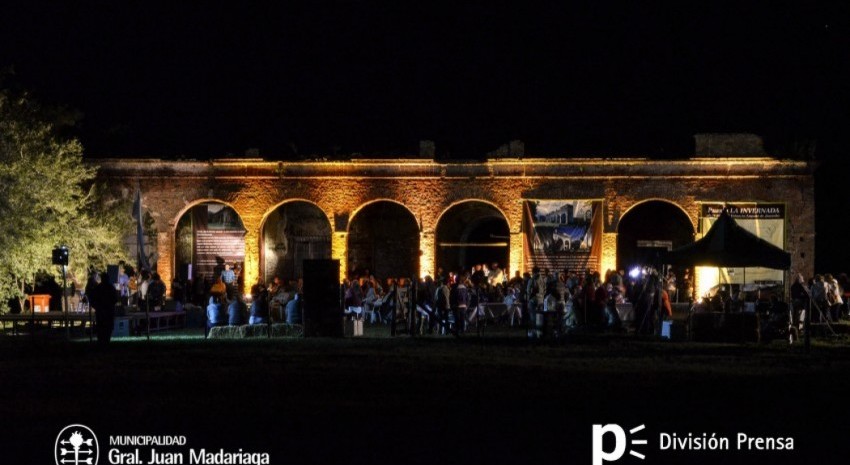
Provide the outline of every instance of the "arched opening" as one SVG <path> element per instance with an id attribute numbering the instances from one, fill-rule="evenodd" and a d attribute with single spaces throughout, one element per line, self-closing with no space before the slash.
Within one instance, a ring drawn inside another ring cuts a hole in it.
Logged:
<path id="1" fill-rule="evenodd" d="M 179 219 L 175 233 L 175 264 L 177 268 L 177 276 L 184 280 L 195 280 L 199 278 L 209 283 L 215 280 L 229 264 L 233 269 L 241 286 L 243 278 L 241 271 L 244 265 L 245 253 L 245 228 L 239 214 L 231 207 L 221 202 L 210 201 L 197 204 L 187 210 Z"/>
<path id="2" fill-rule="evenodd" d="M 467 201 L 452 206 L 439 219 L 436 230 L 437 266 L 447 272 L 462 269 L 467 270 L 476 264 L 485 264 L 489 267 L 496 262 L 502 269 L 506 269 L 509 261 L 510 232 L 508 222 L 500 210 L 491 204 L 481 201 Z"/>
<path id="3" fill-rule="evenodd" d="M 348 245 L 348 275 L 362 275 L 366 270 L 380 278 L 417 277 L 419 268 L 419 227 L 413 214 L 405 207 L 397 203 L 389 201 L 378 201 L 365 206 L 354 215 L 349 224 Z"/>
<path id="4" fill-rule="evenodd" d="M 674 249 L 694 241 L 694 226 L 688 216 L 679 207 L 672 203 L 660 200 L 652 200 L 640 204 L 627 211 L 619 223 L 617 241 L 617 263 L 618 269 L 631 269 L 636 266 L 650 265 L 655 266 L 662 265 L 659 261 L 664 251 Z"/>
<path id="5" fill-rule="evenodd" d="M 261 231 L 262 257 L 261 269 L 265 280 L 269 281 L 276 275 L 286 280 L 303 278 L 303 259 L 331 259 L 331 226 L 325 213 L 316 205 L 306 201 L 290 201 L 279 206 L 267 216 Z"/>

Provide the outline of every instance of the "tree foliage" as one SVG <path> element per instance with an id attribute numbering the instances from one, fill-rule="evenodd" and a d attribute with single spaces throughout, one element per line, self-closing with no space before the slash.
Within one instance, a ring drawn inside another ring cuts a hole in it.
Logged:
<path id="1" fill-rule="evenodd" d="M 106 203 L 94 181 L 96 168 L 83 162 L 83 148 L 77 139 L 61 137 L 53 118 L 28 96 L 0 89 L 0 220 L 0 306 L 13 297 L 22 297 L 27 285 L 32 284 L 39 270 L 61 276 L 60 268 L 51 264 L 51 250 L 64 243 L 70 250 L 70 273 L 83 279 L 89 266 L 101 267 L 125 258 L 121 239 L 128 229 L 130 207 Z"/>

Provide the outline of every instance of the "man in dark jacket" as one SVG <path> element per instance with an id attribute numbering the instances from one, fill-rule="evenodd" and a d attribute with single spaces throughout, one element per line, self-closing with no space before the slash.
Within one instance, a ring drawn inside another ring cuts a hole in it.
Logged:
<path id="1" fill-rule="evenodd" d="M 148 301 L 150 306 L 150 310 L 158 311 L 161 310 L 164 305 L 165 301 L 166 287 L 164 283 L 161 279 L 158 273 L 153 273 L 148 289 Z"/>
<path id="2" fill-rule="evenodd" d="M 100 273 L 100 282 L 94 287 L 89 295 L 89 299 L 91 306 L 96 310 L 96 331 L 99 344 L 104 345 L 109 344 L 114 326 L 115 312 L 115 305 L 118 300 L 115 288 L 110 284 L 108 273 Z"/>

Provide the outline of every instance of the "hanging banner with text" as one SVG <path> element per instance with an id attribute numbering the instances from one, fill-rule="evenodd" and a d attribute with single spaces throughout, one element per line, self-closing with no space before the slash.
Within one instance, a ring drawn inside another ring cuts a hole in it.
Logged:
<path id="1" fill-rule="evenodd" d="M 533 267 L 548 268 L 553 272 L 567 270 L 581 273 L 587 269 L 599 271 L 601 257 L 602 213 L 602 200 L 526 200 L 524 203 L 523 228 L 525 239 L 524 247 L 525 269 L 529 272 Z"/>
<path id="2" fill-rule="evenodd" d="M 785 205 L 774 203 L 736 203 L 732 204 L 710 203 L 703 203 L 701 207 L 700 228 L 702 234 L 706 233 L 725 207 L 736 222 L 746 230 L 780 248 L 785 249 Z M 783 271 L 757 267 L 751 268 L 720 268 L 719 282 L 724 282 L 736 284 L 748 283 L 755 284 L 777 284 L 783 282 Z"/>
<path id="3" fill-rule="evenodd" d="M 243 264 L 245 256 L 245 236 L 246 232 L 238 215 L 232 208 L 219 204 L 204 204 L 193 208 L 194 239 L 193 244 L 193 273 L 194 277 L 203 276 L 207 278 L 215 276 L 223 270 L 224 263 L 235 264 Z"/>

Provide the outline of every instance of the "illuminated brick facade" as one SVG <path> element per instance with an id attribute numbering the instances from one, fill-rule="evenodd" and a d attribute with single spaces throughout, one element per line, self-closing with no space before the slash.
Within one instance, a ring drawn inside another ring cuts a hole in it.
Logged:
<path id="1" fill-rule="evenodd" d="M 523 262 L 522 199 L 604 199 L 603 249 L 600 266 L 605 271 L 616 263 L 617 233 L 620 220 L 632 207 L 648 200 L 662 200 L 678 206 L 697 228 L 700 202 L 777 202 L 787 204 L 786 248 L 792 255 L 792 270 L 811 276 L 814 262 L 814 188 L 811 163 L 763 158 L 705 158 L 673 161 L 638 159 L 502 159 L 469 163 L 444 163 L 427 160 L 356 160 L 341 162 L 278 162 L 249 159 L 220 159 L 207 162 L 148 159 L 91 161 L 100 166 L 99 177 L 118 195 L 131 195 L 136 185 L 141 185 L 144 208 L 154 217 L 158 231 L 158 270 L 167 284 L 174 275 L 174 252 L 175 230 L 178 220 L 190 207 L 206 201 L 222 202 L 235 208 L 246 227 L 245 283 L 254 283 L 260 275 L 262 221 L 278 206 L 287 201 L 306 200 L 323 210 L 333 228 L 331 241 L 332 257 L 341 260 L 341 275 L 346 273 L 347 231 L 338 224 L 348 225 L 364 205 L 381 200 L 395 201 L 408 209 L 420 226 L 420 274 L 435 272 L 435 231 L 441 215 L 455 203 L 480 200 L 496 207 L 504 216 L 510 230 L 509 271 L 520 270 Z"/>

